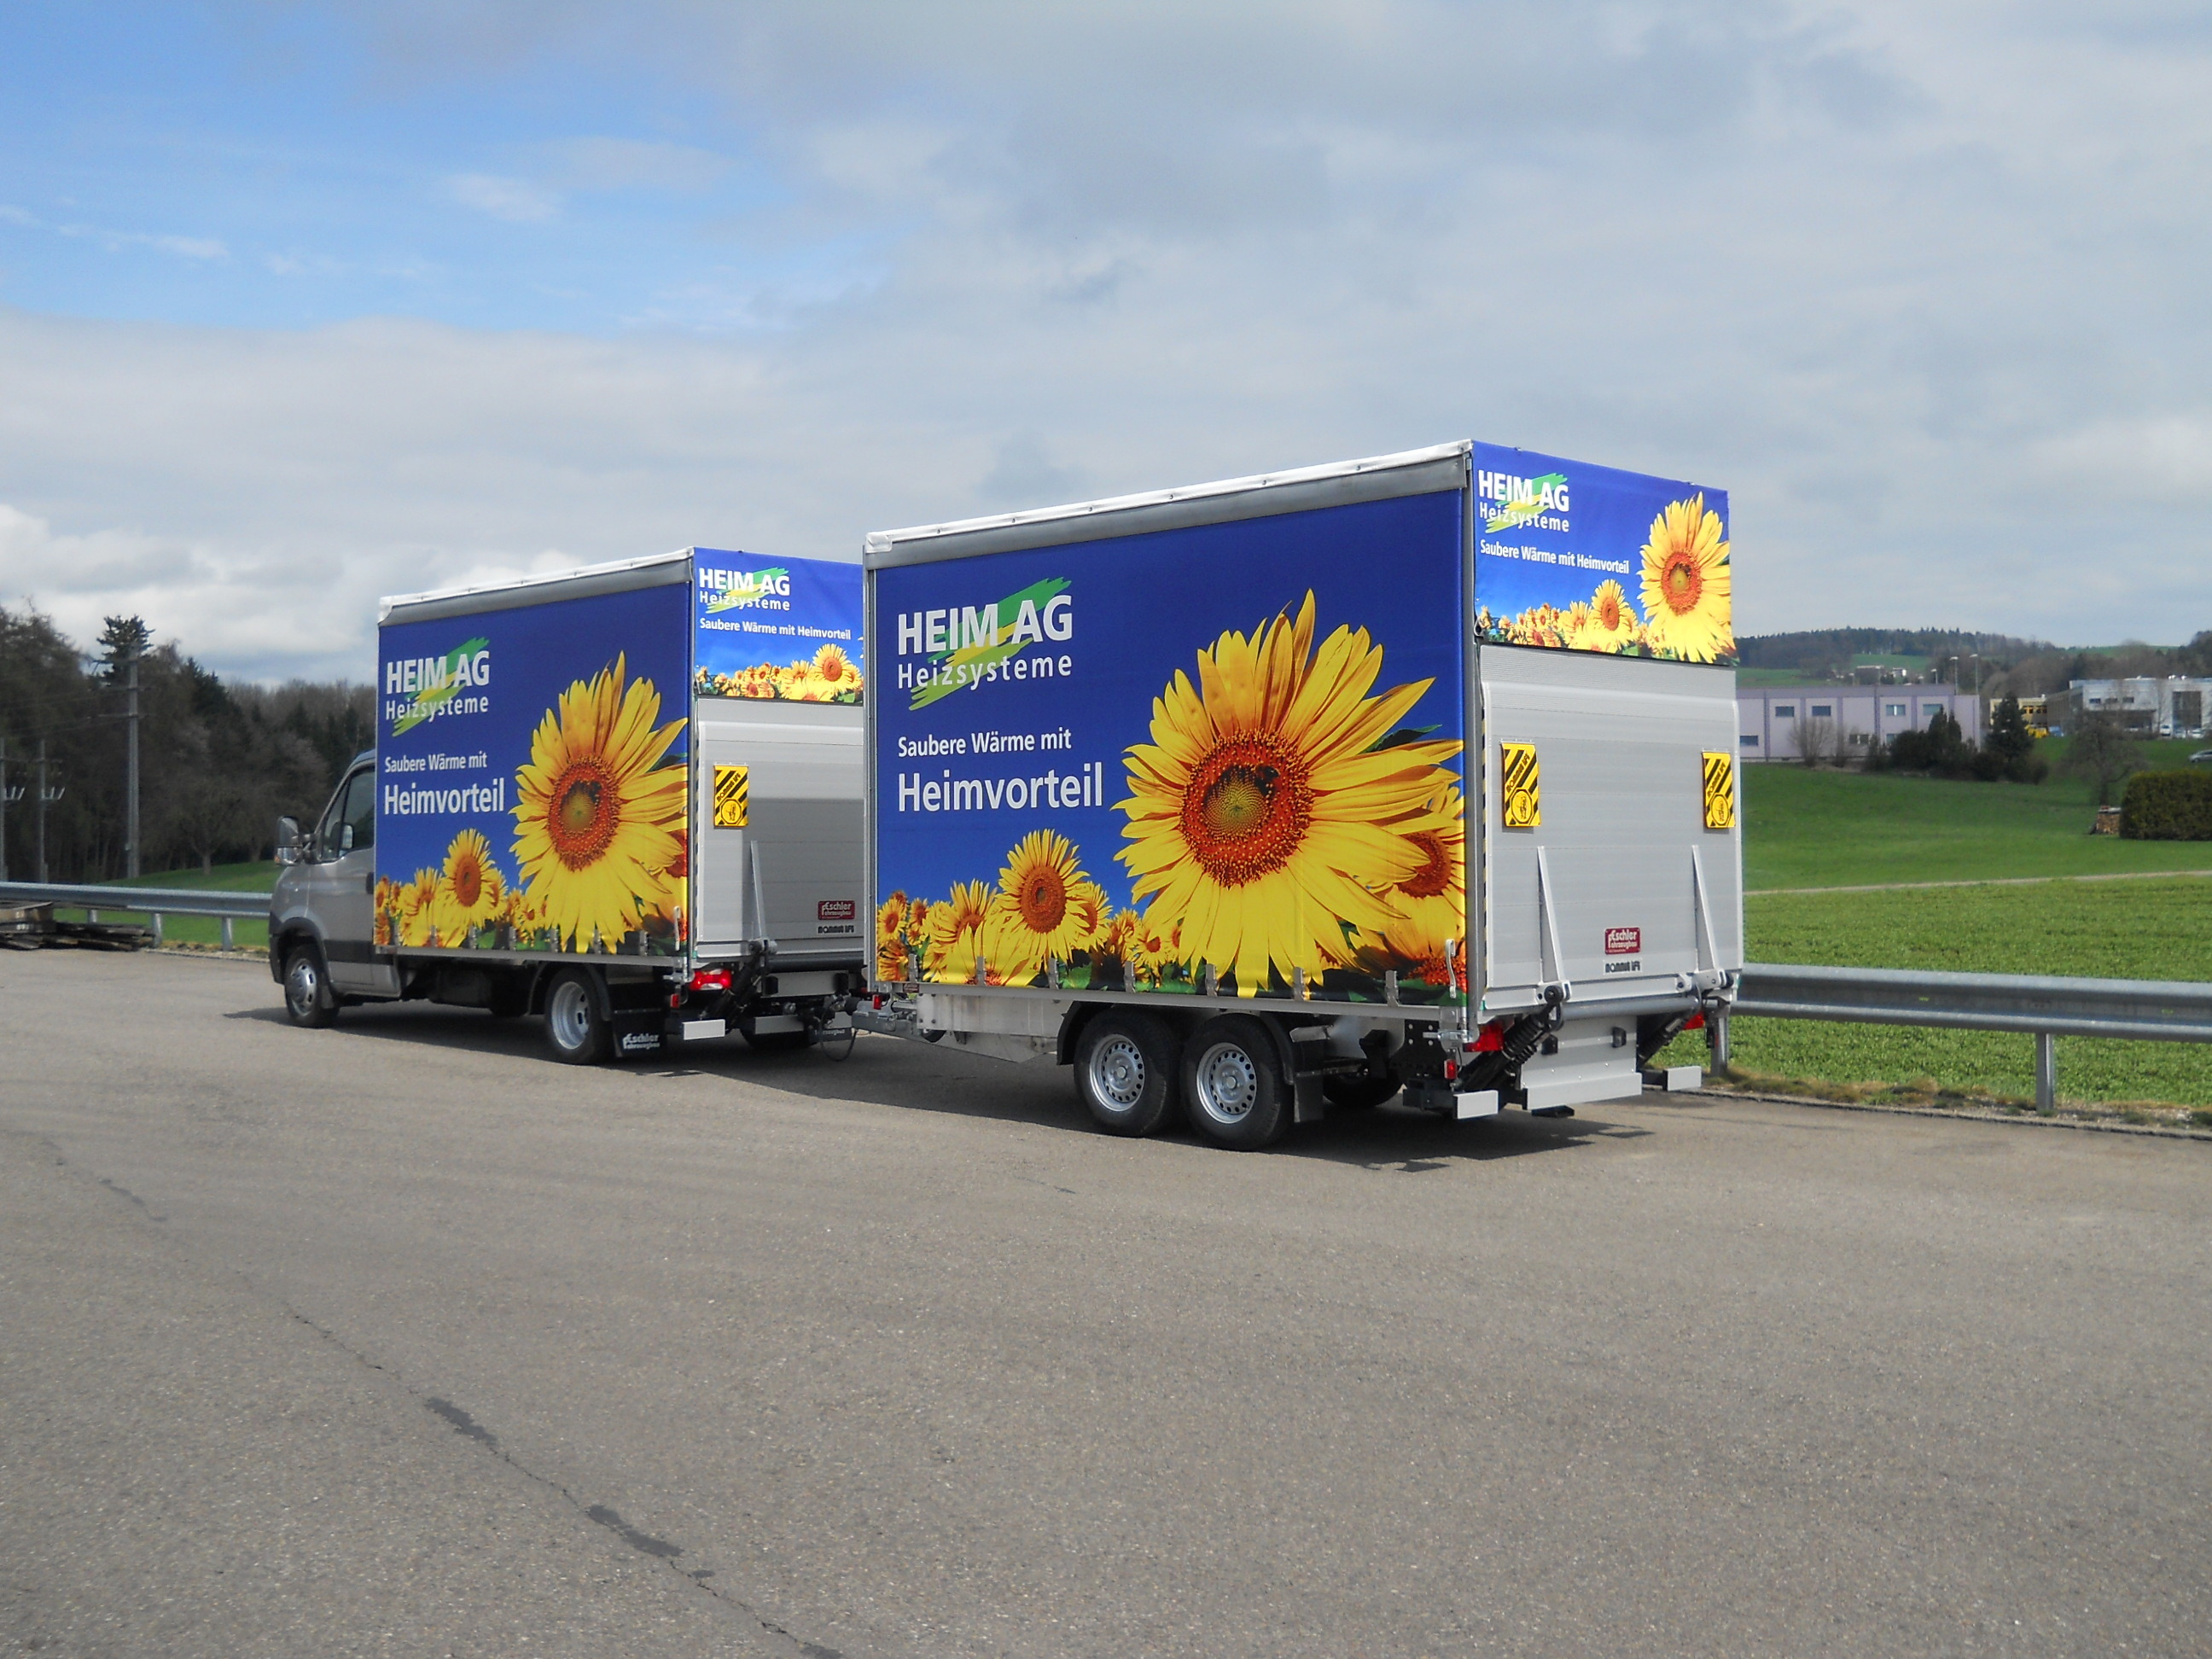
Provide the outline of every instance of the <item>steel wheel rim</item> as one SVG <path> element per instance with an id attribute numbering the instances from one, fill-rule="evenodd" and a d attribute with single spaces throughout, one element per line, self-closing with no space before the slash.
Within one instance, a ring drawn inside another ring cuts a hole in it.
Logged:
<path id="1" fill-rule="evenodd" d="M 1093 1053 L 1090 1066 L 1090 1079 L 1095 1095 L 1116 1109 L 1125 1111 L 1133 1109 L 1140 1103 L 1146 1085 L 1146 1069 L 1141 1049 L 1127 1036 L 1115 1036 L 1100 1043 Z"/>
<path id="2" fill-rule="evenodd" d="M 1200 1058 L 1194 1070 L 1196 1092 L 1201 1109 L 1212 1120 L 1227 1126 L 1240 1123 L 1254 1109 L 1259 1092 L 1259 1070 L 1251 1057 L 1240 1044 L 1224 1042 L 1212 1046 Z"/>
<path id="3" fill-rule="evenodd" d="M 319 978 L 312 958 L 303 952 L 295 957 L 287 973 L 286 986 L 287 995 L 295 1013 L 303 1017 L 314 1012 L 319 1004 L 320 993 Z"/>
<path id="4" fill-rule="evenodd" d="M 573 980 L 564 981 L 555 989 L 547 1014 L 556 1042 L 567 1050 L 581 1049 L 590 1039 L 592 1015 L 589 1000 L 583 987 Z"/>

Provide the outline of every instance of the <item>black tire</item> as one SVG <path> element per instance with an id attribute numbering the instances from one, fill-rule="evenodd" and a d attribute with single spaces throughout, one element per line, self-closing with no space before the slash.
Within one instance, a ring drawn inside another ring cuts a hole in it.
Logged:
<path id="1" fill-rule="evenodd" d="M 605 1062 L 611 1050 L 611 1023 L 608 1015 L 604 988 L 592 969 L 571 967 L 558 971 L 548 987 L 544 1004 L 549 1042 L 556 1058 L 568 1064 L 590 1065 Z"/>
<path id="2" fill-rule="evenodd" d="M 1399 1095 L 1401 1085 L 1393 1078 L 1376 1078 L 1369 1073 L 1329 1076 L 1322 1083 L 1323 1094 L 1331 1108 L 1346 1112 L 1368 1111 L 1378 1107 Z"/>
<path id="3" fill-rule="evenodd" d="M 812 1034 L 806 1030 L 779 1030 L 765 1032 L 755 1031 L 751 1019 L 740 1019 L 737 1027 L 750 1048 L 762 1053 L 780 1053 L 798 1051 L 809 1046 Z"/>
<path id="4" fill-rule="evenodd" d="M 1176 1107 L 1180 1093 L 1179 1056 L 1174 1034 L 1161 1019 L 1141 1012 L 1115 1008 L 1095 1017 L 1085 1026 L 1076 1046 L 1073 1070 L 1077 1093 L 1096 1122 L 1109 1133 L 1130 1136 L 1148 1136 L 1160 1130 Z"/>
<path id="5" fill-rule="evenodd" d="M 322 954 L 312 942 L 291 945 L 285 957 L 284 993 L 285 1011 L 290 1022 L 303 1028 L 321 1029 L 331 1026 L 337 1016 L 339 1002 L 329 984 Z"/>
<path id="6" fill-rule="evenodd" d="M 1205 1139 L 1231 1150 L 1255 1150 L 1272 1143 L 1290 1123 L 1290 1106 L 1274 1033 L 1255 1017 L 1225 1014 L 1206 1022 L 1185 1045 L 1181 1072 L 1185 1112 L 1193 1127 Z"/>

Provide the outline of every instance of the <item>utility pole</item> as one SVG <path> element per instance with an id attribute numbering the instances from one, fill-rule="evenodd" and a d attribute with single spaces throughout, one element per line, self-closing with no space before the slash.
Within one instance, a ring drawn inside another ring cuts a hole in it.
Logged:
<path id="1" fill-rule="evenodd" d="M 50 880 L 47 863 L 46 825 L 47 806 L 63 798 L 67 787 L 50 789 L 47 785 L 47 766 L 46 741 L 41 738 L 36 764 L 35 787 L 35 859 L 38 881 L 43 884 Z"/>
<path id="2" fill-rule="evenodd" d="M 140 646 L 135 639 L 129 647 L 128 678 L 126 877 L 134 879 L 141 876 L 140 820 Z"/>
<path id="3" fill-rule="evenodd" d="M 7 759 L 5 738 L 0 738 L 0 884 L 9 879 L 6 850 L 6 808 L 21 799 L 24 791 L 19 787 L 10 790 L 7 784 Z"/>

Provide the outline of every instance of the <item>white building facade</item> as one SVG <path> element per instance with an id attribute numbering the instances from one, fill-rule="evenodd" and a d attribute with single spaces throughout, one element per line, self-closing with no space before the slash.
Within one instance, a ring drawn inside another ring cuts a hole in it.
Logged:
<path id="1" fill-rule="evenodd" d="M 2147 677 L 2071 681 L 2068 698 L 2075 713 L 2118 713 L 2131 730 L 2165 738 L 2197 738 L 2206 734 L 2208 711 L 2212 709 L 2212 679 L 2179 676 Z"/>
<path id="2" fill-rule="evenodd" d="M 1819 758 L 1847 763 L 1862 758 L 1869 747 L 1906 729 L 1925 729 L 1936 711 L 1949 713 L 1959 722 L 1965 738 L 1978 743 L 1983 734 L 1980 701 L 1975 691 L 1942 684 L 1874 686 L 1818 684 L 1789 687 L 1738 687 L 1740 755 L 1744 761 L 1802 761 L 1808 745 L 1817 750 Z"/>

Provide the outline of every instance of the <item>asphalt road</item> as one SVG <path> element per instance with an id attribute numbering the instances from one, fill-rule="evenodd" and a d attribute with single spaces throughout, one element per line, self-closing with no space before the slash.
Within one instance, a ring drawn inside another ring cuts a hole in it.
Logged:
<path id="1" fill-rule="evenodd" d="M 1066 1075 L 865 1038 L 848 1062 L 714 1048 L 647 1066 L 579 1073 L 545 1058 L 538 1030 L 452 1010 L 367 1010 L 321 1033 L 290 1030 L 260 969 L 167 957 L 0 954 L 0 1645 L 52 1656 L 381 1654 L 1087 1656 L 2189 1654 L 2212 1651 L 2212 1155 L 2205 1144 L 1656 1097 L 1563 1121 L 1449 1126 L 1395 1110 L 1320 1125 L 1259 1156 L 1097 1136 L 1079 1115 Z"/>

